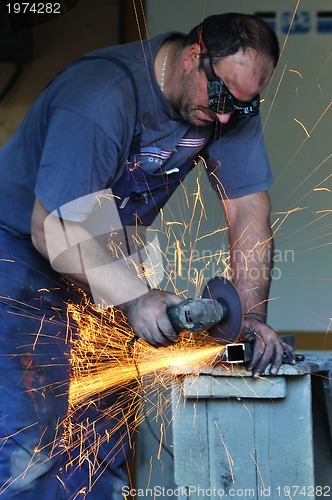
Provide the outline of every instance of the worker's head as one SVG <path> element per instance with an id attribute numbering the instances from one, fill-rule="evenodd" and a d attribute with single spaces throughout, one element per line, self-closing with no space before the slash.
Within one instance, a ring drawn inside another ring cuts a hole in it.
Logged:
<path id="1" fill-rule="evenodd" d="M 275 33 L 262 19 L 256 16 L 237 13 L 225 13 L 227 14 L 215 15 L 206 18 L 200 25 L 193 28 L 183 41 L 183 46 L 189 46 L 196 43 L 200 44 L 201 37 L 203 37 L 206 47 L 209 50 L 211 58 L 213 64 L 218 64 L 219 61 L 240 51 L 245 52 L 252 49 L 258 53 L 264 55 L 273 62 L 275 68 L 279 57 L 279 44 Z"/>
<path id="2" fill-rule="evenodd" d="M 176 106 L 184 118 L 191 123 L 198 125 L 206 125 L 216 120 L 226 124 L 232 113 L 249 117 L 259 113 L 259 95 L 270 80 L 279 56 L 279 44 L 275 34 L 266 23 L 256 16 L 234 13 L 209 16 L 200 25 L 195 27 L 184 39 L 182 45 L 182 64 L 183 73 L 181 90 L 178 94 Z"/>

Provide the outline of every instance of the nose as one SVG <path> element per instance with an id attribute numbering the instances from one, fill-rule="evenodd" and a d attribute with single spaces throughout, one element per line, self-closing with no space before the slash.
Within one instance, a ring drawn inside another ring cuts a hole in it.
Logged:
<path id="1" fill-rule="evenodd" d="M 228 123 L 233 112 L 232 110 L 231 112 L 225 113 L 217 113 L 216 115 L 218 120 L 221 124 L 225 124 Z"/>

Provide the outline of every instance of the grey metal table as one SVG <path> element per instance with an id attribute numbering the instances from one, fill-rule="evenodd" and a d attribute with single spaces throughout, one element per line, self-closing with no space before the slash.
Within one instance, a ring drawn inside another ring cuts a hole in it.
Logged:
<path id="1" fill-rule="evenodd" d="M 332 466 L 331 443 L 332 414 L 331 397 L 332 355 L 309 354 L 304 361 L 294 366 L 282 365 L 279 375 L 274 377 L 268 375 L 268 369 L 258 381 L 241 365 L 220 365 L 189 373 L 178 371 L 175 376 L 172 391 L 173 435 L 175 470 L 175 481 L 181 488 L 179 497 L 194 500 L 204 498 L 292 498 L 332 498 Z"/>

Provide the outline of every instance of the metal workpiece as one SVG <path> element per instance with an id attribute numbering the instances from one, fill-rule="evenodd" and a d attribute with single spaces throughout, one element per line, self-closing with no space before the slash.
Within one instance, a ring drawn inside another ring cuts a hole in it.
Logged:
<path id="1" fill-rule="evenodd" d="M 244 363 L 248 362 L 252 359 L 253 353 L 253 345 L 247 342 L 245 343 L 240 343 L 228 344 L 225 346 L 225 350 L 221 353 L 221 361 L 229 363 Z"/>
<path id="2" fill-rule="evenodd" d="M 215 362 L 232 363 L 246 363 L 252 360 L 254 349 L 254 345 L 249 342 L 239 342 L 235 343 L 226 344 L 224 349 L 220 353 L 220 354 Z M 280 336 L 280 339 L 285 343 L 291 346 L 295 349 L 295 340 L 294 336 L 290 335 Z M 295 354 L 295 358 L 296 362 L 305 361 L 305 356 L 301 354 Z M 288 359 L 286 353 L 283 358 L 283 363 L 288 363 Z"/>

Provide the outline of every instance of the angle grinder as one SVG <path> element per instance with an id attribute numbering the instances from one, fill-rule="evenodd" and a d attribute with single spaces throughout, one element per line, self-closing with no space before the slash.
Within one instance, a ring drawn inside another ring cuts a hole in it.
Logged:
<path id="1" fill-rule="evenodd" d="M 219 343 L 223 345 L 236 342 L 242 332 L 243 312 L 241 301 L 238 293 L 235 287 L 230 281 L 225 278 L 215 277 L 208 282 L 205 287 L 201 299 L 188 299 L 175 306 L 171 306 L 167 310 L 169 318 L 175 331 L 179 333 L 184 330 L 195 333 L 206 331 Z"/>

